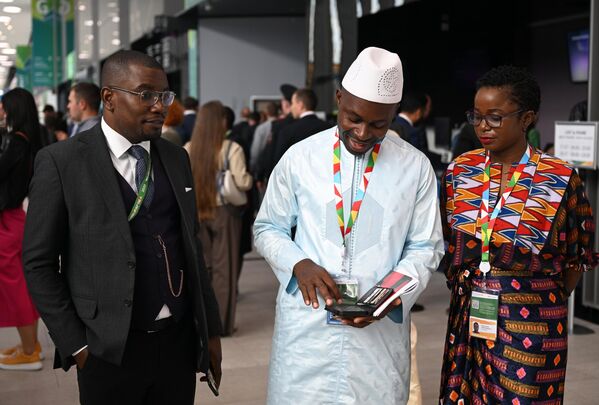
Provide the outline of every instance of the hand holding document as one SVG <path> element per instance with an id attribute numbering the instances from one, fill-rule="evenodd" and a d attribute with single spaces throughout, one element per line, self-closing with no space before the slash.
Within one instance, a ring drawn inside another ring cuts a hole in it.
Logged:
<path id="1" fill-rule="evenodd" d="M 413 291 L 418 286 L 418 280 L 398 271 L 391 271 L 373 287 L 369 290 L 354 304 L 335 304 L 324 308 L 336 315 L 343 317 L 357 317 L 370 316 L 377 317 L 383 313 L 390 304 L 403 294 Z"/>

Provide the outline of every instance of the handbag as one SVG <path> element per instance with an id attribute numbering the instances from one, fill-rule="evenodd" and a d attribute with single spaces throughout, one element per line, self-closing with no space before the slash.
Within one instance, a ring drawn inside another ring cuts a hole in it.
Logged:
<path id="1" fill-rule="evenodd" d="M 230 141 L 224 158 L 223 169 L 217 173 L 217 190 L 223 204 L 230 204 L 236 206 L 241 206 L 247 204 L 247 195 L 245 191 L 241 191 L 236 185 L 232 174 L 229 168 L 229 154 L 233 142 Z"/>

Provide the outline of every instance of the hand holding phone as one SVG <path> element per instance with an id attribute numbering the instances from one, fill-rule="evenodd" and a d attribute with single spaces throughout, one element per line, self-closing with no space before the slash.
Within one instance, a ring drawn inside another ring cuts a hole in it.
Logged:
<path id="1" fill-rule="evenodd" d="M 215 396 L 219 397 L 219 388 L 216 382 L 212 368 L 211 366 L 207 371 L 206 376 L 206 380 L 209 387 Z"/>

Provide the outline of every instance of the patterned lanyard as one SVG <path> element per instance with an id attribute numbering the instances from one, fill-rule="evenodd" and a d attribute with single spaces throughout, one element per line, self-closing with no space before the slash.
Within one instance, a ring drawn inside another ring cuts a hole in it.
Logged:
<path id="1" fill-rule="evenodd" d="M 532 149 L 528 144 L 527 148 L 520 161 L 500 199 L 497 203 L 489 219 L 489 211 L 490 177 L 490 154 L 486 153 L 483 181 L 483 195 L 481 203 L 481 211 L 480 215 L 481 225 L 481 236 L 482 240 L 480 269 L 484 275 L 490 270 L 489 257 L 489 248 L 490 240 L 496 220 L 502 208 L 516 185 L 528 162 L 532 153 Z"/>
<path id="2" fill-rule="evenodd" d="M 148 168 L 142 182 L 140 186 L 133 206 L 128 216 L 128 220 L 129 222 L 133 220 L 139 212 L 139 211 L 146 196 L 148 189 L 150 180 L 150 176 L 152 168 L 151 156 L 148 156 Z"/>
<path id="3" fill-rule="evenodd" d="M 335 195 L 337 217 L 344 245 L 346 236 L 351 233 L 353 226 L 357 219 L 366 190 L 381 146 L 381 142 L 376 143 L 371 153 L 357 193 L 351 207 L 351 212 L 349 217 L 347 226 L 345 226 L 344 220 L 343 197 L 341 187 L 340 147 L 340 137 L 337 129 L 336 134 L 337 139 L 334 145 L 333 154 L 334 191 Z"/>

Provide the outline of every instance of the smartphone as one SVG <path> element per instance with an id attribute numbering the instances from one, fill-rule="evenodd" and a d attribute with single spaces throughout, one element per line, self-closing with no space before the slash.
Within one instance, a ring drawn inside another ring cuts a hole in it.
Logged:
<path id="1" fill-rule="evenodd" d="M 334 315 L 346 318 L 361 317 L 365 317 L 370 316 L 375 312 L 376 307 L 368 305 L 344 304 L 332 304 L 334 305 L 324 307 L 326 310 L 334 314 Z"/>
<path id="2" fill-rule="evenodd" d="M 210 366 L 206 374 L 207 379 L 207 383 L 209 387 L 215 396 L 219 397 L 219 392 L 214 375 L 212 368 Z"/>

